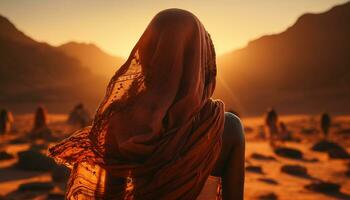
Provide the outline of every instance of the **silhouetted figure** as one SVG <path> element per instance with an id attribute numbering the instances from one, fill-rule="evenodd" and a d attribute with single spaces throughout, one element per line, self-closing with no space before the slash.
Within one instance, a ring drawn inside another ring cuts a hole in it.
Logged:
<path id="1" fill-rule="evenodd" d="M 0 116 L 0 134 L 5 134 L 7 133 L 11 130 L 13 122 L 13 117 L 11 112 L 5 109 L 3 109 L 2 111 L 1 109 Z"/>
<path id="2" fill-rule="evenodd" d="M 275 110 L 273 109 L 269 109 L 266 114 L 265 121 L 265 125 L 267 126 L 270 142 L 273 142 L 278 136 L 278 128 L 277 124 L 278 120 L 278 116 Z"/>
<path id="3" fill-rule="evenodd" d="M 80 127 L 84 127 L 90 124 L 91 120 L 91 117 L 89 113 L 84 107 L 84 105 L 80 103 L 81 104 L 76 105 L 70 114 L 68 119 L 67 122 L 72 125 L 79 125 Z"/>
<path id="4" fill-rule="evenodd" d="M 286 124 L 284 122 L 280 122 L 279 125 L 279 136 L 280 136 L 282 140 L 292 140 L 291 132 L 289 131 L 288 130 Z"/>
<path id="5" fill-rule="evenodd" d="M 31 137 L 34 138 L 46 138 L 50 137 L 51 133 L 51 132 L 47 125 L 47 113 L 46 109 L 41 106 L 39 106 L 36 111 L 35 113 L 34 120 L 34 125 L 31 132 Z"/>
<path id="6" fill-rule="evenodd" d="M 239 200 L 243 199 L 244 183 L 245 146 L 244 131 L 240 119 L 235 115 L 224 111 L 224 104 L 211 98 L 214 91 L 216 80 L 215 50 L 209 35 L 199 20 L 190 12 L 178 9 L 167 9 L 154 17 L 132 51 L 127 62 L 115 74 L 109 83 L 106 95 L 96 112 L 93 125 L 75 132 L 67 139 L 49 149 L 49 154 L 62 164 L 73 165 L 66 191 L 66 199 L 78 198 L 83 199 L 198 199 L 232 199 Z"/>
<path id="7" fill-rule="evenodd" d="M 326 139 L 328 136 L 329 130 L 331 123 L 331 118 L 328 113 L 323 113 L 321 117 L 321 128 Z"/>
<path id="8" fill-rule="evenodd" d="M 39 106 L 36 111 L 35 115 L 34 124 L 33 130 L 41 129 L 47 127 L 47 112 L 43 107 Z"/>

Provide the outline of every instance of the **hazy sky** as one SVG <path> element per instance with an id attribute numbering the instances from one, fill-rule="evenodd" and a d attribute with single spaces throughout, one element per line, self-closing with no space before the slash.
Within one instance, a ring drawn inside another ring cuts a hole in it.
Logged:
<path id="1" fill-rule="evenodd" d="M 59 45 L 68 41 L 93 42 L 109 53 L 116 55 L 127 56 L 153 16 L 163 9 L 175 7 L 191 11 L 200 19 L 212 37 L 218 54 L 242 47 L 249 41 L 262 35 L 281 32 L 293 24 L 300 15 L 306 12 L 322 12 L 329 9 L 335 5 L 347 2 L 347 0 L 226 0 L 193 0 L 189 1 L 147 0 L 139 1 L 131 0 L 125 1 L 113 0 L 58 0 L 0 0 L 0 14 L 8 18 L 21 30 L 36 40 L 48 42 L 53 45 Z"/>

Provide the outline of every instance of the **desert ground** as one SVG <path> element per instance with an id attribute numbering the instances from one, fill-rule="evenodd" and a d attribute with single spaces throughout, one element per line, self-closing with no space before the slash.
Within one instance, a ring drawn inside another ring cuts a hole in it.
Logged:
<path id="1" fill-rule="evenodd" d="M 319 116 L 300 115 L 280 116 L 279 120 L 284 122 L 292 136 L 293 140 L 275 143 L 279 147 L 287 147 L 298 150 L 302 153 L 301 157 L 286 156 L 276 153 L 266 138 L 264 123 L 264 117 L 242 118 L 245 129 L 246 139 L 246 167 L 245 190 L 245 199 L 309 200 L 314 199 L 320 200 L 333 199 L 350 199 L 350 157 L 334 158 L 328 153 L 311 150 L 312 146 L 323 139 L 319 123 Z M 5 156 L 0 154 L 0 199 L 64 199 L 65 171 L 53 172 L 52 167 L 40 169 L 42 162 L 34 163 L 40 167 L 36 169 L 24 169 L 20 166 L 18 153 L 32 148 L 45 155 L 48 146 L 52 145 L 60 139 L 66 137 L 77 128 L 66 123 L 68 115 L 57 115 L 49 114 L 48 119 L 48 125 L 56 139 L 49 142 L 42 140 L 25 140 L 33 125 L 33 115 L 28 114 L 24 115 L 15 115 L 13 131 L 4 135 L 0 136 L 0 150 L 9 154 Z M 337 116 L 332 118 L 332 124 L 328 140 L 338 144 L 350 153 L 350 116 Z M 281 170 L 285 165 L 291 165 L 292 170 Z M 312 186 L 311 183 L 329 183 Z M 298 166 L 295 170 L 292 166 Z"/>

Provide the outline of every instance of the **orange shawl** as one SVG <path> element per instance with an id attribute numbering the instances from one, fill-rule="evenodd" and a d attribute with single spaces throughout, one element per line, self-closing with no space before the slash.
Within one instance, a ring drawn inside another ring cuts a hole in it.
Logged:
<path id="1" fill-rule="evenodd" d="M 210 98 L 215 88 L 216 69 L 215 52 L 210 37 L 199 20 L 192 14 L 186 11 L 178 9 L 168 9 L 157 14 L 153 19 L 132 51 L 127 61 L 113 76 L 108 86 L 105 97 L 96 112 L 92 126 L 83 129 L 76 132 L 70 137 L 49 149 L 49 153 L 57 162 L 62 163 L 72 168 L 66 196 L 67 199 L 141 199 L 145 200 L 164 199 L 168 200 L 175 199 L 191 200 L 196 198 L 213 168 L 221 149 L 221 135 L 223 131 L 224 119 L 224 106 L 222 102 Z"/>

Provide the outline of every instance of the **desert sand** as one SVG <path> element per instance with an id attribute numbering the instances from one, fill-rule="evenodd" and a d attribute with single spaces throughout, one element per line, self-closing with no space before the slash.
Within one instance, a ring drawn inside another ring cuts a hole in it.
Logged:
<path id="1" fill-rule="evenodd" d="M 350 199 L 350 175 L 345 173 L 350 169 L 350 159 L 334 159 L 329 157 L 327 153 L 323 152 L 318 152 L 311 150 L 312 145 L 321 140 L 323 136 L 320 131 L 319 125 L 318 116 L 298 115 L 292 115 L 290 116 L 283 116 L 279 119 L 286 124 L 288 129 L 292 134 L 294 141 L 283 142 L 277 143 L 280 145 L 297 149 L 303 153 L 303 159 L 292 159 L 279 156 L 275 154 L 269 143 L 263 136 L 265 131 L 263 125 L 264 121 L 263 117 L 247 118 L 242 118 L 246 133 L 246 164 L 245 199 L 311 200 L 312 199 L 322 200 L 335 199 Z M 44 172 L 19 169 L 16 165 L 18 161 L 18 152 L 29 149 L 31 145 L 29 141 L 21 141 L 30 130 L 33 123 L 33 115 L 15 115 L 15 119 L 14 130 L 6 135 L 0 137 L 1 150 L 4 150 L 15 157 L 12 158 L 0 160 L 0 199 L 63 199 L 64 187 L 64 183 L 52 183 L 51 173 L 50 170 Z M 329 140 L 339 144 L 350 153 L 350 116 L 339 116 L 333 118 L 332 128 L 331 126 Z M 48 118 L 48 125 L 56 137 L 60 138 L 64 138 L 77 128 L 66 124 L 67 115 L 54 115 L 50 114 Z M 340 188 L 339 191 L 326 191 L 327 188 L 320 191 L 314 191 L 305 187 L 306 185 L 321 180 L 339 184 Z M 42 187 L 41 190 L 29 191 L 25 189 L 19 190 L 21 184 L 32 182 L 48 182 L 52 185 Z M 285 165 L 298 165 L 306 169 L 305 174 L 293 175 L 281 171 L 281 167 Z M 48 145 L 53 145 L 55 141 L 48 142 L 47 141 L 36 141 L 37 145 L 48 143 Z M 44 153 L 48 148 L 42 148 L 41 152 Z"/>

